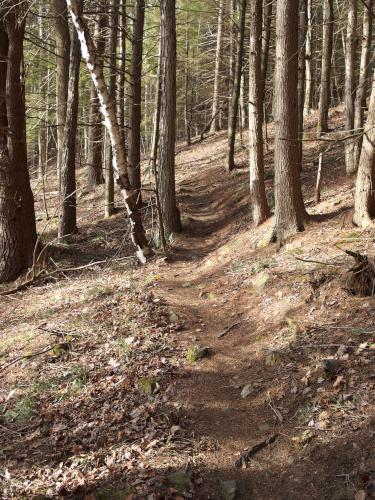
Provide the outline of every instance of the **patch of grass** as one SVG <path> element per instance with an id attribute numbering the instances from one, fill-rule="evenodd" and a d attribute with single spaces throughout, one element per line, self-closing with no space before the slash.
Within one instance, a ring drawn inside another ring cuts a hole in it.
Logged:
<path id="1" fill-rule="evenodd" d="M 21 399 L 15 403 L 12 407 L 7 410 L 2 417 L 2 420 L 7 423 L 14 421 L 21 422 L 30 418 L 33 414 L 36 405 L 36 401 L 35 397 L 31 394 L 27 394 L 25 398 Z"/>
<path id="2" fill-rule="evenodd" d="M 115 289 L 111 286 L 107 285 L 108 286 L 99 287 L 101 286 L 95 286 L 90 288 L 85 292 L 85 296 L 86 300 L 90 301 L 98 299 L 107 297 L 113 294 Z"/>

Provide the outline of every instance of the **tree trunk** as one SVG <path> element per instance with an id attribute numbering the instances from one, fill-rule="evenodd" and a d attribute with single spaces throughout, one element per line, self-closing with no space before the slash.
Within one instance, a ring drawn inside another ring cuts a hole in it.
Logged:
<path id="1" fill-rule="evenodd" d="M 18 277 L 22 271 L 33 264 L 35 247 L 37 241 L 33 195 L 31 190 L 27 162 L 25 108 L 23 81 L 21 70 L 23 59 L 23 45 L 26 16 L 26 5 L 13 2 L 8 2 L 0 8 L 0 282 L 9 281 Z"/>
<path id="2" fill-rule="evenodd" d="M 125 87 L 126 57 L 127 23 L 126 4 L 126 0 L 121 0 L 121 27 L 120 44 L 120 48 L 119 89 L 118 93 L 119 97 L 118 102 L 118 112 L 121 131 L 123 141 L 126 142 L 125 112 L 126 97 L 125 96 Z"/>
<path id="3" fill-rule="evenodd" d="M 103 128 L 101 120 L 100 104 L 94 84 L 92 82 L 90 94 L 89 128 L 88 135 L 88 140 L 89 144 L 87 162 L 87 187 L 91 190 L 96 186 L 104 182 L 103 169 Z M 105 48 L 105 43 L 104 30 L 106 26 L 106 15 L 100 14 L 95 26 L 95 40 L 98 59 L 102 64 L 102 60 Z"/>
<path id="4" fill-rule="evenodd" d="M 132 187 L 138 191 L 137 196 L 137 202 L 140 207 L 142 203 L 140 187 L 141 189 L 141 120 L 142 78 L 143 37 L 144 27 L 145 5 L 145 0 L 136 0 L 134 9 L 134 21 L 133 28 L 132 51 L 131 74 L 131 98 L 129 118 L 129 154 L 128 159 L 129 179 Z"/>
<path id="5" fill-rule="evenodd" d="M 188 27 L 188 23 L 186 23 L 185 44 L 185 68 L 184 75 L 185 83 L 184 81 L 185 93 L 184 100 L 185 104 L 184 109 L 185 136 L 187 145 L 190 146 L 191 142 L 191 99 L 190 86 L 189 63 L 189 48 Z"/>
<path id="6" fill-rule="evenodd" d="M 74 31 L 71 44 L 69 80 L 66 119 L 64 131 L 63 148 L 61 170 L 61 184 L 62 206 L 61 214 L 58 233 L 59 239 L 64 239 L 77 232 L 76 199 L 76 175 L 75 177 L 77 124 L 78 116 L 79 84 L 79 76 L 81 55 L 80 44 L 77 32 Z M 78 9 L 81 14 L 83 7 L 83 0 L 78 0 Z"/>
<path id="7" fill-rule="evenodd" d="M 59 193 L 61 186 L 61 170 L 63 147 L 64 130 L 66 117 L 66 106 L 68 94 L 69 71 L 70 61 L 70 35 L 67 14 L 67 10 L 65 0 L 54 0 L 55 22 L 56 59 L 56 111 L 57 133 L 57 173 Z"/>
<path id="8" fill-rule="evenodd" d="M 145 234 L 140 213 L 136 206 L 135 193 L 131 188 L 127 175 L 126 162 L 125 145 L 122 139 L 121 131 L 116 118 L 116 104 L 108 90 L 107 86 L 104 79 L 103 68 L 97 58 L 95 51 L 95 46 L 92 40 L 89 32 L 83 19 L 79 14 L 77 4 L 77 0 L 66 0 L 72 19 L 76 29 L 79 34 L 83 54 L 92 79 L 95 84 L 100 102 L 105 124 L 109 134 L 112 146 L 113 156 L 113 171 L 116 181 L 120 188 L 130 221 L 131 236 L 134 244 L 136 246 L 138 259 L 143 263 L 147 260 L 145 256 L 149 253 L 149 246 Z"/>
<path id="9" fill-rule="evenodd" d="M 110 0 L 110 20 L 109 57 L 109 85 L 108 90 L 111 96 L 111 100 L 116 104 L 116 69 L 117 45 L 118 23 L 119 0 Z M 106 141 L 108 142 L 105 154 L 106 157 L 105 162 L 105 217 L 110 217 L 114 211 L 114 175 L 112 161 L 113 154 L 111 141 Z M 116 115 L 115 114 L 116 123 L 118 124 Z"/>
<path id="10" fill-rule="evenodd" d="M 219 102 L 220 80 L 221 60 L 222 54 L 223 30 L 224 0 L 220 0 L 218 10 L 218 25 L 217 32 L 216 51 L 215 62 L 214 83 L 212 113 L 213 118 L 210 131 L 215 132 L 219 130 L 218 116 Z"/>
<path id="11" fill-rule="evenodd" d="M 345 101 L 346 123 L 346 128 L 350 135 L 353 134 L 354 124 L 354 103 L 355 81 L 355 66 L 357 41 L 356 37 L 357 25 L 357 0 L 349 0 L 346 43 L 345 60 Z M 354 140 L 347 140 L 345 144 L 345 156 L 346 172 L 350 175 L 356 173 L 356 166 L 354 156 Z"/>
<path id="12" fill-rule="evenodd" d="M 299 160 L 298 158 L 299 169 L 302 170 L 303 154 L 304 117 L 303 110 L 304 110 L 305 92 L 305 49 L 307 18 L 307 0 L 299 0 L 299 29 L 298 34 L 299 38 L 298 43 L 298 136 L 299 140 L 298 149 Z"/>
<path id="13" fill-rule="evenodd" d="M 375 73 L 374 76 L 368 114 L 365 126 L 361 151 L 356 181 L 354 205 L 354 211 L 353 222 L 360 227 L 365 228 L 372 223 L 375 213 L 375 198 L 374 194 L 375 172 L 375 150 L 374 146 L 375 140 Z"/>
<path id="14" fill-rule="evenodd" d="M 262 54 L 262 16 L 263 0 L 254 0 L 251 4 L 250 45 L 249 48 L 249 156 L 250 190 L 253 222 L 257 227 L 269 217 L 269 212 L 265 190 L 264 173 L 264 165 L 263 134 L 262 130 L 263 124 L 263 106 L 262 95 L 263 89 L 261 60 Z"/>
<path id="15" fill-rule="evenodd" d="M 238 114 L 238 106 L 240 91 L 241 78 L 244 49 L 244 44 L 245 24 L 247 0 L 240 0 L 240 22 L 238 44 L 236 59 L 236 66 L 235 70 L 233 92 L 231 97 L 229 117 L 228 136 L 227 171 L 229 172 L 235 168 L 234 158 L 237 120 Z"/>
<path id="16" fill-rule="evenodd" d="M 265 98 L 266 84 L 267 80 L 268 66 L 269 54 L 272 20 L 273 4 L 273 0 L 263 0 L 264 4 L 263 11 L 263 28 L 262 41 L 261 64 L 261 86 L 262 84 L 261 93 L 261 101 L 264 102 Z M 263 118 L 266 119 L 266 117 Z"/>
<path id="17" fill-rule="evenodd" d="M 297 90 L 298 76 L 297 72 L 298 66 L 298 0 L 278 0 L 276 16 L 276 52 L 275 85 L 276 94 L 275 103 L 275 203 L 275 238 L 280 241 L 285 240 L 288 236 L 304 229 L 303 221 L 304 217 L 303 207 L 301 207 L 301 192 L 298 163 L 298 95 Z"/>
<path id="18" fill-rule="evenodd" d="M 161 0 L 160 8 L 161 12 L 161 90 L 160 128 L 159 147 L 160 177 L 159 181 L 160 187 L 160 198 L 165 234 L 167 238 L 173 233 L 181 231 L 180 215 L 177 206 L 175 192 L 175 135 L 176 113 L 176 35 L 175 12 L 175 0 Z"/>
<path id="19" fill-rule="evenodd" d="M 354 128 L 355 133 L 360 132 L 363 127 L 364 119 L 364 111 L 366 107 L 366 100 L 368 84 L 369 64 L 369 58 L 371 45 L 372 33 L 373 0 L 367 0 L 363 13 L 363 21 L 362 42 L 360 66 L 359 81 L 357 88 L 355 100 L 354 121 Z M 353 145 L 353 159 L 355 166 L 355 170 L 357 170 L 361 149 L 362 141 L 362 137 L 358 136 Z"/>
<path id="20" fill-rule="evenodd" d="M 321 78 L 319 100 L 319 108 L 317 132 L 318 136 L 325 132 L 328 132 L 328 115 L 330 99 L 330 90 L 331 68 L 333 41 L 333 29 L 334 25 L 333 8 L 333 0 L 324 0 L 323 7 L 323 33 L 322 50 L 321 73 Z"/>
<path id="21" fill-rule="evenodd" d="M 305 84 L 304 107 L 304 116 L 311 114 L 312 104 L 313 87 L 312 82 L 312 35 L 313 31 L 312 22 L 312 0 L 307 0 L 307 10 L 306 14 L 307 20 L 306 36 L 305 49 Z"/>

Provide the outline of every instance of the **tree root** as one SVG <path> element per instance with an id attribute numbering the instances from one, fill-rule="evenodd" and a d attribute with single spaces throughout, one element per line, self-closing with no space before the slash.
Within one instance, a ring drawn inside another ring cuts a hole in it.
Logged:
<path id="1" fill-rule="evenodd" d="M 348 270 L 348 275 L 346 280 L 345 289 L 353 295 L 364 297 L 375 295 L 375 260 L 365 255 L 349 250 L 344 250 L 346 254 L 355 259 L 355 265 Z"/>

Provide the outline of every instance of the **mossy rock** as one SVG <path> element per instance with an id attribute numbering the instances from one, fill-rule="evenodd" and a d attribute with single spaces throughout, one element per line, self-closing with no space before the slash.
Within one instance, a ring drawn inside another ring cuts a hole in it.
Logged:
<path id="1" fill-rule="evenodd" d="M 223 499 L 224 500 L 234 500 L 236 497 L 238 490 L 237 484 L 235 480 L 231 480 L 227 481 L 222 481 L 220 482 L 221 488 L 221 495 Z"/>
<path id="2" fill-rule="evenodd" d="M 209 356 L 209 351 L 208 347 L 202 347 L 198 345 L 196 345 L 188 348 L 186 357 L 187 359 L 190 363 L 194 363 L 199 360 Z"/>
<path id="3" fill-rule="evenodd" d="M 147 395 L 151 395 L 156 391 L 157 387 L 157 381 L 153 378 L 149 378 L 145 377 L 138 380 L 138 387 L 140 391 Z"/>

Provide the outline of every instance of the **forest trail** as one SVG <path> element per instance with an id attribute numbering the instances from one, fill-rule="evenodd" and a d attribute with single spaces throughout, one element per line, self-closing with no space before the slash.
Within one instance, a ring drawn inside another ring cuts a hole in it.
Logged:
<path id="1" fill-rule="evenodd" d="M 187 414 L 195 433 L 207 440 L 206 447 L 192 463 L 202 478 L 195 490 L 198 498 L 219 498 L 223 493 L 223 482 L 235 480 L 238 498 L 275 498 L 280 499 L 303 498 L 352 498 L 353 485 L 343 479 L 349 466 L 351 477 L 356 474 L 354 464 L 362 461 L 362 471 L 374 463 L 366 429 L 348 439 L 340 434 L 323 402 L 324 396 L 318 396 L 319 403 L 311 403 L 310 398 L 317 388 L 323 394 L 331 390 L 334 381 L 328 383 L 329 388 L 318 387 L 313 390 L 303 381 L 305 373 L 318 372 L 319 357 L 333 355 L 344 340 L 344 336 L 330 334 L 331 348 L 317 356 L 306 351 L 298 344 L 327 342 L 324 330 L 313 340 L 309 331 L 314 326 L 347 322 L 349 318 L 350 299 L 334 288 L 328 291 L 334 311 L 319 305 L 314 307 L 310 284 L 317 273 L 303 264 L 294 268 L 299 254 L 324 252 L 324 261 L 333 250 L 318 247 L 331 232 L 348 235 L 349 179 L 341 186 L 337 186 L 334 171 L 328 182 L 335 190 L 322 202 L 333 211 L 326 223 L 311 223 L 308 231 L 280 250 L 275 246 L 258 245 L 269 229 L 267 224 L 261 229 L 245 230 L 250 216 L 241 202 L 247 188 L 247 171 L 241 169 L 242 156 L 240 150 L 237 159 L 240 168 L 227 178 L 223 173 L 225 155 L 220 148 L 226 140 L 209 138 L 208 144 L 197 146 L 177 161 L 178 191 L 186 230 L 178 238 L 172 262 L 160 270 L 161 275 L 153 291 L 184 328 L 177 334 L 177 343 L 187 351 L 193 346 L 208 347 L 210 356 L 192 364 L 188 363 L 175 384 L 174 398 Z M 251 458 L 248 469 L 235 468 L 235 462 L 245 450 L 277 434 L 277 441 Z M 332 280 L 324 267 L 318 265 L 321 282 Z M 330 433 L 324 420 L 318 435 L 308 427 L 318 428 L 326 414 L 332 428 Z M 307 170 L 305 184 L 312 187 L 315 173 Z M 340 320 L 334 312 L 340 301 L 342 309 Z M 359 312 L 356 322 L 364 321 Z M 238 190 L 237 198 L 231 194 Z"/>
<path id="2" fill-rule="evenodd" d="M 72 270 L 41 279 L 26 291 L 2 298 L 0 316 L 0 465 L 6 473 L 0 476 L 1 498 L 80 498 L 87 500 L 182 498 L 206 499 L 233 498 L 223 491 L 223 481 L 235 481 L 238 499 L 355 499 L 375 486 L 374 427 L 375 390 L 373 366 L 375 339 L 375 298 L 349 295 L 344 284 L 351 261 L 340 248 L 348 248 L 372 255 L 374 235 L 351 224 L 353 179 L 343 175 L 343 142 L 331 142 L 324 153 L 322 202 L 314 203 L 314 188 L 320 143 L 306 142 L 302 176 L 305 201 L 312 219 L 306 229 L 281 247 L 263 244 L 272 226 L 272 219 L 257 229 L 251 225 L 246 152 L 238 145 L 235 171 L 228 175 L 223 171 L 228 139 L 224 131 L 188 148 L 177 145 L 177 192 L 184 230 L 170 242 L 170 259 L 156 256 L 145 267 L 136 265 L 128 236 L 124 234 L 124 211 L 108 219 L 100 219 L 102 190 L 83 192 L 79 207 L 80 231 L 68 245 L 55 246 L 53 269 Z M 244 451 L 277 434 L 276 440 L 252 456 L 245 469 L 234 465 Z M 266 158 L 266 185 L 268 196 L 273 192 L 272 124 L 268 127 L 270 142 Z M 192 346 L 208 347 L 210 355 L 192 364 L 187 358 Z M 330 121 L 341 127 L 342 109 L 334 109 Z M 36 198 L 41 230 L 44 226 L 42 196 Z M 175 488 L 174 473 L 181 473 L 186 482 L 179 488 Z M 338 371 L 326 372 L 326 359 L 333 359 Z M 53 239 L 54 231 L 49 226 L 43 237 Z"/>

